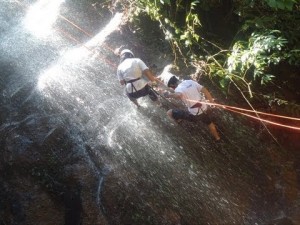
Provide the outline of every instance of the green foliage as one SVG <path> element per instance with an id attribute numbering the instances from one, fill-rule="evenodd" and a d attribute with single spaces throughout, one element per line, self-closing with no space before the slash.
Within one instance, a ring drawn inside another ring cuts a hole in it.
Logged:
<path id="1" fill-rule="evenodd" d="M 254 32 L 251 36 L 247 42 L 243 41 L 237 41 L 233 47 L 232 52 L 229 56 L 227 61 L 228 69 L 229 73 L 236 73 L 241 75 L 239 76 L 245 77 L 250 69 L 254 70 L 253 71 L 253 79 L 261 79 L 261 84 L 265 84 L 270 81 L 271 81 L 274 76 L 266 73 L 267 68 L 271 65 L 276 65 L 282 60 L 286 60 L 285 55 L 282 51 L 288 42 L 285 38 L 281 37 L 279 31 L 267 31 L 261 34 Z"/>
<path id="2" fill-rule="evenodd" d="M 277 9 L 288 10 L 292 10 L 295 3 L 297 3 L 297 0 L 265 0 L 270 7 Z"/>
<path id="3" fill-rule="evenodd" d="M 195 11 L 199 1 L 197 0 L 192 1 L 187 7 L 186 2 L 177 0 L 175 6 L 175 10 L 171 4 L 171 0 L 141 0 L 136 2 L 136 8 L 134 16 L 137 16 L 141 13 L 146 12 L 154 21 L 158 21 L 162 30 L 165 32 L 166 39 L 173 43 L 178 47 L 180 47 L 179 43 L 183 43 L 185 47 L 191 46 L 193 42 L 198 42 L 200 36 L 196 31 L 201 25 L 198 15 Z M 184 15 L 184 26 L 179 26 L 178 21 L 173 18 L 182 19 L 177 17 L 178 12 L 183 10 L 185 8 Z M 171 10 L 173 13 L 172 15 Z"/>
<path id="4" fill-rule="evenodd" d="M 300 49 L 294 49 L 296 50 L 292 50 L 289 52 L 283 53 L 286 55 L 284 55 L 287 60 L 287 62 L 291 65 L 293 65 L 300 66 Z"/>
<path id="5" fill-rule="evenodd" d="M 186 46 L 190 46 L 194 40 L 198 42 L 199 40 L 199 36 L 196 32 L 196 28 L 200 26 L 201 26 L 201 24 L 197 14 L 196 14 L 192 12 L 196 9 L 195 8 L 199 2 L 200 1 L 192 1 L 191 4 L 190 9 L 187 15 L 185 20 L 186 24 L 186 28 L 183 35 L 180 36 L 180 40 L 184 40 L 186 45 Z"/>
<path id="6" fill-rule="evenodd" d="M 281 31 L 282 35 L 288 39 L 290 45 L 294 45 L 299 47 L 300 33 L 300 5 L 294 5 L 295 10 L 292 11 L 288 10 L 271 10 L 267 7 L 262 5 L 256 5 L 254 6 L 257 10 L 254 14 L 253 10 L 246 6 L 240 6 L 236 13 L 241 14 L 241 19 L 244 18 L 245 20 L 241 27 L 240 31 L 246 35 L 248 35 L 254 31 L 261 32 L 267 30 L 277 30 Z"/>

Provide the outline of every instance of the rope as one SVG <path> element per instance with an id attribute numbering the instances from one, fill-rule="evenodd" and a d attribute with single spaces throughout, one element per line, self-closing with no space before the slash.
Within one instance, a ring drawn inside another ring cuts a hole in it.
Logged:
<path id="1" fill-rule="evenodd" d="M 300 118 L 286 116 L 275 114 L 263 112 L 258 111 L 254 110 L 250 110 L 242 108 L 226 105 L 222 104 L 212 103 L 204 102 L 200 102 L 201 104 L 205 104 L 209 105 L 218 106 L 222 108 L 229 108 L 234 110 L 238 110 L 248 112 L 255 113 L 263 115 L 265 115 L 273 117 L 288 119 L 289 120 L 300 121 Z M 194 100 L 189 100 L 192 101 Z M 194 101 L 197 102 L 199 101 Z"/>
<path id="2" fill-rule="evenodd" d="M 300 118 L 290 117 L 274 114 L 257 111 L 253 110 L 249 110 L 242 108 L 225 105 L 221 104 L 204 102 L 198 101 L 190 100 L 188 101 L 194 102 L 198 102 L 202 104 L 206 104 L 212 106 L 216 106 L 229 111 L 246 116 L 262 122 L 263 122 L 278 126 L 294 130 L 300 130 L 300 127 L 287 125 L 269 120 L 260 118 L 256 116 L 250 115 L 246 113 L 240 112 L 241 111 L 265 115 L 273 117 L 282 118 L 295 121 L 300 121 Z"/>
<path id="3" fill-rule="evenodd" d="M 295 130 L 299 130 L 300 132 L 300 127 L 297 127 L 283 124 L 279 123 L 264 119 L 257 117 L 244 113 L 231 109 L 227 108 L 228 111 L 234 112 L 239 114 L 244 115 L 251 118 L 267 123 L 282 127 L 291 129 Z"/>
<path id="4" fill-rule="evenodd" d="M 150 85 L 150 88 L 154 93 L 162 98 L 167 102 L 173 106 L 173 107 L 178 108 L 179 106 L 172 102 L 168 99 L 162 95 L 152 87 Z"/>

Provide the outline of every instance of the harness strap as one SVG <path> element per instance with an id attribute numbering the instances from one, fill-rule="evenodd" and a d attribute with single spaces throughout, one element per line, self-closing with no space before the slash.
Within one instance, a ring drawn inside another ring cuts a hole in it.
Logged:
<path id="1" fill-rule="evenodd" d="M 127 83 L 131 83 L 132 88 L 131 93 L 133 93 L 133 90 L 137 91 L 134 85 L 133 86 L 133 82 L 134 82 L 142 78 L 140 77 L 138 78 L 127 81 L 125 81 L 126 85 Z"/>
<path id="2" fill-rule="evenodd" d="M 197 103 L 190 107 L 190 108 L 194 108 L 192 109 L 197 108 L 198 108 L 198 111 L 196 115 L 198 115 L 200 110 L 200 108 L 203 113 L 203 110 L 201 108 L 202 106 L 203 105 L 199 102 L 197 102 Z"/>
<path id="3" fill-rule="evenodd" d="M 128 83 L 132 83 L 142 78 L 140 77 L 138 78 L 127 81 L 124 82 Z"/>
<path id="4" fill-rule="evenodd" d="M 190 107 L 191 108 L 201 108 L 202 106 L 203 105 L 199 102 L 197 102 L 197 103 Z"/>

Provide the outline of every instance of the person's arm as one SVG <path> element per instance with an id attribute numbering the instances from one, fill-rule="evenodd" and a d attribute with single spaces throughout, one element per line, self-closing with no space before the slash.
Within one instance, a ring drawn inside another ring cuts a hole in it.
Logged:
<path id="1" fill-rule="evenodd" d="M 164 97 L 169 98 L 178 99 L 182 99 L 182 95 L 183 96 L 181 92 L 176 92 L 172 93 L 168 92 L 166 92 L 162 95 L 164 95 Z"/>
<path id="2" fill-rule="evenodd" d="M 214 100 L 211 95 L 209 91 L 204 87 L 201 89 L 201 91 L 204 95 L 207 100 L 209 100 L 209 102 L 214 103 Z"/>
<path id="3" fill-rule="evenodd" d="M 121 85 L 125 85 L 126 83 L 124 79 L 123 80 L 123 76 L 120 70 L 118 68 L 117 72 L 117 76 Z"/>
<path id="4" fill-rule="evenodd" d="M 149 79 L 151 83 L 149 83 L 150 86 L 160 88 L 165 87 L 164 83 L 157 77 L 155 76 L 154 75 L 151 71 L 150 69 L 147 69 L 143 71 L 143 73 L 148 79 L 148 81 Z"/>
<path id="5" fill-rule="evenodd" d="M 151 69 L 145 69 L 144 71 L 143 69 L 143 73 L 148 79 L 149 80 L 153 82 L 153 81 L 157 81 L 158 80 L 150 70 Z"/>
<path id="6" fill-rule="evenodd" d="M 152 82 L 152 86 L 156 86 L 158 84 L 156 83 L 161 83 L 161 82 L 152 72 L 146 65 L 142 60 L 138 59 L 138 62 L 140 67 L 142 71 L 142 73 L 148 80 Z"/>

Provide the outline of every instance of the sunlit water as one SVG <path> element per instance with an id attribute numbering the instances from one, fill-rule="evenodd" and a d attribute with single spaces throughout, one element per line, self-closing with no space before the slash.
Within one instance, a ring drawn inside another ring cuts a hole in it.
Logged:
<path id="1" fill-rule="evenodd" d="M 39 104 L 47 104 L 62 122 L 67 118 L 85 135 L 87 144 L 98 158 L 94 159 L 104 163 L 108 172 L 114 171 L 123 182 L 128 184 L 128 188 L 135 189 L 142 202 L 144 189 L 138 186 L 139 179 L 147 179 L 148 183 L 156 184 L 157 189 L 150 190 L 157 196 L 156 201 L 160 198 L 169 200 L 163 204 L 180 212 L 181 215 L 201 221 L 209 220 L 213 222 L 238 223 L 250 221 L 255 215 L 244 203 L 250 199 L 239 198 L 238 191 L 230 190 L 233 175 L 237 181 L 243 179 L 235 172 L 227 171 L 228 181 L 215 166 L 227 162 L 219 156 L 214 156 L 215 152 L 211 150 L 215 147 L 205 129 L 199 132 L 199 136 L 191 136 L 186 130 L 182 130 L 179 126 L 172 125 L 166 117 L 164 109 L 158 107 L 146 98 L 141 100 L 142 109 L 137 110 L 135 106 L 129 102 L 116 78 L 116 68 L 105 60 L 105 54 L 113 54 L 104 45 L 109 36 L 118 26 L 121 21 L 121 14 L 116 14 L 106 27 L 99 28 L 99 32 L 88 40 L 76 45 L 61 35 L 55 25 L 60 11 L 64 5 L 64 1 L 39 1 L 26 8 L 13 1 L 1 1 L 0 14 L 1 29 L 6 30 L 1 35 L 0 49 L 2 57 L 2 61 L 6 61 L 19 69 L 18 75 L 10 77 L 10 82 L 4 87 L 3 92 L 7 98 L 11 98 L 28 84 L 32 84 L 32 90 L 29 95 L 22 97 L 22 104 L 37 95 L 43 100 Z M 240 190 L 246 187 L 252 180 L 250 173 L 247 180 L 236 183 L 236 188 Z M 18 15 L 10 22 L 12 14 Z M 116 57 L 113 63 L 117 64 L 118 59 Z M 7 121 L 10 124 L 18 121 Z M 7 125 L 3 123 L 2 128 Z"/>

